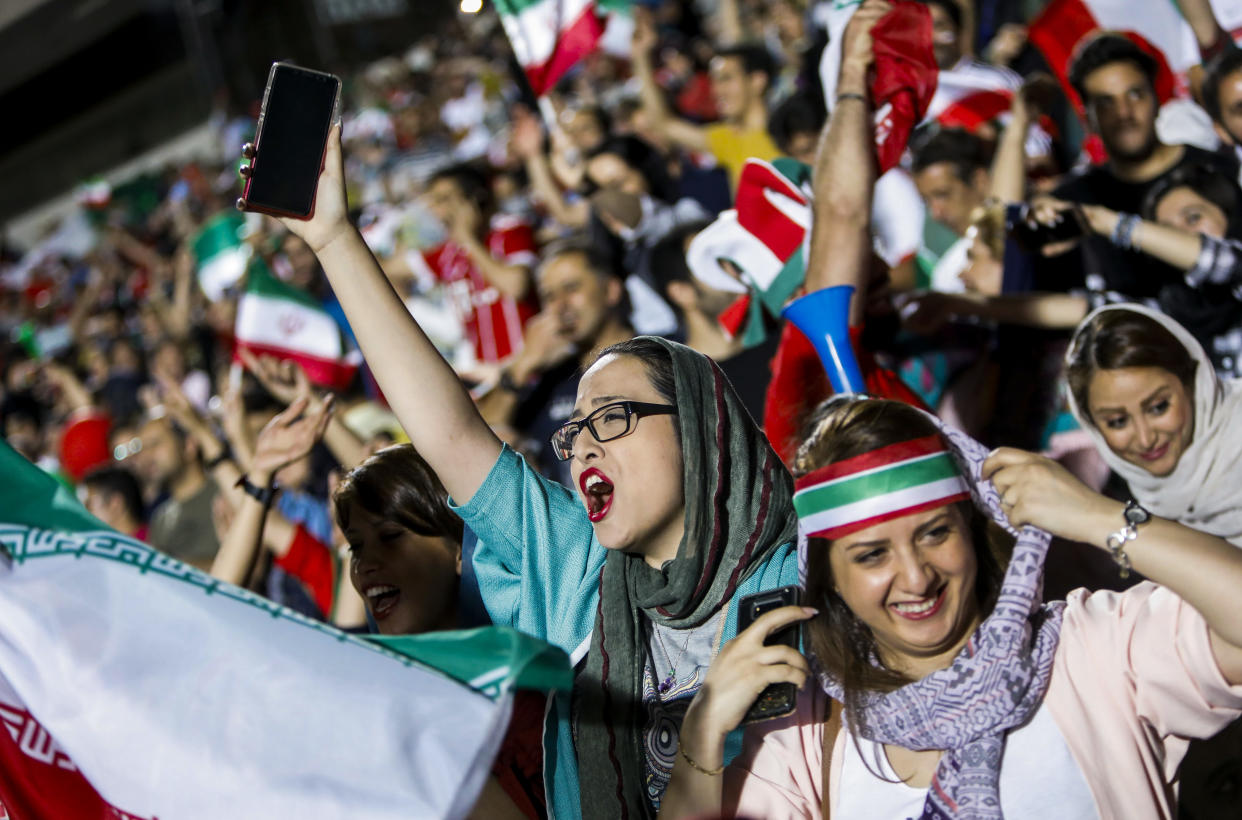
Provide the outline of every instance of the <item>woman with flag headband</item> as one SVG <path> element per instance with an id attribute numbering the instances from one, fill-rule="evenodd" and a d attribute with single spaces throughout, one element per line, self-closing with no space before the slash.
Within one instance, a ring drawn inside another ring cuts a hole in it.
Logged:
<path id="1" fill-rule="evenodd" d="M 721 652 L 685 718 L 681 742 L 697 766 L 678 764 L 665 805 L 742 816 L 863 818 L 1172 817 L 1176 814 L 1174 775 L 1190 739 L 1209 737 L 1242 713 L 1242 609 L 1235 592 L 1242 579 L 1242 555 L 1224 540 L 1097 494 L 1047 458 L 1008 448 L 989 453 L 977 442 L 908 405 L 860 396 L 837 396 L 820 405 L 794 463 L 801 563 L 809 609 L 789 607 L 766 614 Z M 1121 593 L 1077 590 L 1064 601 L 1040 604 L 1042 565 L 1051 534 L 1110 551 L 1124 573 L 1134 570 L 1150 580 Z M 778 680 L 805 684 L 794 716 L 748 728 L 743 755 L 720 776 L 722 741 L 766 683 Z M 767 634 L 808 616 L 806 642 L 814 674 L 796 653 L 761 646 Z"/>
<path id="2" fill-rule="evenodd" d="M 456 375 L 409 314 L 345 212 L 339 128 L 331 133 L 312 220 L 283 223 L 309 243 L 321 262 L 380 387 L 417 449 L 458 504 L 454 508 L 480 540 L 472 559 L 483 600 L 494 623 L 514 627 L 564 648 L 579 667 L 572 700 L 563 694 L 549 708 L 545 745 L 545 784 L 552 817 L 653 815 L 675 759 L 680 717 L 721 643 L 736 632 L 736 601 L 748 594 L 790 584 L 797 576 L 791 478 L 715 363 L 684 346 L 654 337 L 642 337 L 605 349 L 581 378 L 574 414 L 552 439 L 560 458 L 570 460 L 576 493 L 539 475 L 489 429 Z"/>

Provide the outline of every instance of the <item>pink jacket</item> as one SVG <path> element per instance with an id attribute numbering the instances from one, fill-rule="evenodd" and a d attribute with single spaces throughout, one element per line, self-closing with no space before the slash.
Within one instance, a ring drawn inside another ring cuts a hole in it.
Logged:
<path id="1" fill-rule="evenodd" d="M 1242 713 L 1242 686 L 1229 686 L 1216 664 L 1205 623 L 1199 613 L 1166 588 L 1147 582 L 1121 593 L 1077 590 L 1069 596 L 1051 682 L 1045 701 L 1093 795 L 1100 817 L 1175 818 L 1176 790 L 1173 779 L 1190 739 L 1210 737 Z M 790 717 L 748 728 L 742 753 L 726 772 L 726 814 L 759 818 L 820 818 L 823 782 L 822 723 L 828 698 L 817 686 L 800 695 L 798 710 Z M 838 734 L 829 785 L 838 784 L 846 732 Z"/>

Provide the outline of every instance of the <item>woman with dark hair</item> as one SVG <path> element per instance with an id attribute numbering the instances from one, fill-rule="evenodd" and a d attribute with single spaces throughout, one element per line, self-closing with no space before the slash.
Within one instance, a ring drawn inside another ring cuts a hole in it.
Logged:
<path id="1" fill-rule="evenodd" d="M 992 451 L 907 404 L 843 395 L 823 403 L 811 420 L 794 467 L 807 605 L 769 611 L 721 651 L 683 723 L 682 746 L 697 765 L 678 765 L 664 807 L 735 816 L 869 818 L 1173 817 L 1176 812 L 1175 771 L 1190 738 L 1208 737 L 1242 713 L 1242 553 L 1221 539 L 1098 495 L 1049 459 L 1014 449 Z M 1076 590 L 1064 601 L 1040 604 L 1042 567 L 1052 534 L 1108 551 L 1121 567 L 1151 579 L 1123 592 Z M 743 753 L 721 778 L 723 740 L 766 684 L 778 680 L 805 686 L 791 717 L 748 727 Z M 767 634 L 804 619 L 811 666 L 793 649 L 762 645 Z"/>
<path id="2" fill-rule="evenodd" d="M 656 337 L 640 338 L 605 349 L 580 379 L 572 417 L 551 438 L 559 459 L 570 461 L 574 490 L 545 478 L 495 436 L 457 376 L 412 318 L 346 215 L 339 128 L 331 133 L 313 219 L 283 221 L 315 250 L 383 393 L 412 441 L 453 498 L 455 510 L 480 540 L 472 562 L 492 622 L 514 627 L 565 649 L 579 669 L 572 698 L 562 694 L 548 707 L 545 778 L 549 811 L 556 816 L 648 816 L 658 804 L 676 755 L 676 740 L 685 704 L 698 688 L 718 647 L 736 632 L 736 601 L 744 595 L 788 584 L 796 577 L 791 479 L 716 364 L 688 348 Z"/>
<path id="3" fill-rule="evenodd" d="M 1065 361 L 1071 408 L 1082 427 L 1087 430 L 1107 464 L 1127 482 L 1136 500 L 1158 514 L 1242 545 L 1242 382 L 1220 379 L 1201 345 L 1186 329 L 1162 313 L 1135 304 L 1103 307 L 1088 316 L 1076 331 Z"/>

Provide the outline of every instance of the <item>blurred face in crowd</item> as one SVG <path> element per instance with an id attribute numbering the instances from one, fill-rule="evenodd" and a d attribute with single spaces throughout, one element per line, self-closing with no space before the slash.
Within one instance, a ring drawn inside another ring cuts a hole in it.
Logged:
<path id="1" fill-rule="evenodd" d="M 282 241 L 281 250 L 289 264 L 292 274 L 291 280 L 300 287 L 305 288 L 309 286 L 314 278 L 317 266 L 317 261 L 309 245 L 302 239 L 292 234 L 287 234 Z"/>
<path id="2" fill-rule="evenodd" d="M 834 540 L 829 548 L 829 562 L 836 592 L 860 621 L 871 630 L 883 659 L 893 668 L 908 669 L 915 662 L 952 656 L 979 623 L 979 609 L 975 592 L 978 563 L 969 529 L 958 505 L 952 504 L 890 520 Z"/>
<path id="3" fill-rule="evenodd" d="M 452 224 L 453 215 L 455 210 L 464 204 L 464 197 L 458 185 L 451 178 L 441 178 L 434 181 L 428 188 L 425 195 L 427 207 L 439 222 L 446 226 Z"/>
<path id="4" fill-rule="evenodd" d="M 165 341 L 158 346 L 152 358 L 152 371 L 178 383 L 185 378 L 187 369 L 184 355 L 179 345 L 171 341 Z"/>
<path id="5" fill-rule="evenodd" d="M 5 420 L 3 432 L 5 440 L 18 452 L 32 462 L 37 460 L 42 454 L 42 438 L 37 420 L 27 415 L 12 412 Z"/>
<path id="6" fill-rule="evenodd" d="M 582 429 L 574 442 L 570 462 L 573 482 L 586 508 L 599 542 L 608 549 L 617 549 L 643 556 L 649 565 L 657 567 L 674 558 L 684 532 L 685 506 L 682 459 L 676 415 L 653 415 L 634 419 L 635 425 L 627 435 L 600 443 L 588 429 Z M 625 400 L 663 405 L 668 403 L 651 383 L 645 364 L 637 357 L 611 354 L 599 358 L 580 379 L 572 420 L 578 420 L 606 405 Z"/>
<path id="7" fill-rule="evenodd" d="M 122 338 L 116 340 L 113 344 L 110 351 L 110 362 L 113 371 L 121 373 L 136 373 L 141 371 L 141 361 L 137 349 L 127 340 Z"/>
<path id="8" fill-rule="evenodd" d="M 581 152 L 591 151 L 602 143 L 607 135 L 601 130 L 598 120 L 590 112 L 576 110 L 567 113 L 562 119 L 562 127 L 572 143 Z"/>
<path id="9" fill-rule="evenodd" d="M 932 163 L 914 176 L 916 185 L 931 217 L 962 237 L 969 226 L 970 214 L 983 200 L 987 182 L 987 173 L 981 169 L 977 169 L 969 182 L 959 177 L 955 164 L 947 162 Z"/>
<path id="10" fill-rule="evenodd" d="M 1223 141 L 1235 145 L 1242 144 L 1242 69 L 1238 69 L 1222 78 L 1219 88 L 1219 98 L 1221 121 L 1215 124 L 1216 130 Z"/>
<path id="11" fill-rule="evenodd" d="M 1086 93 L 1085 103 L 1092 128 L 1100 137 L 1110 156 L 1118 161 L 1139 162 L 1148 158 L 1158 145 L 1155 126 L 1158 104 L 1148 78 L 1138 66 L 1128 61 L 1118 61 L 1101 67 L 1087 75 L 1083 83 Z"/>
<path id="12" fill-rule="evenodd" d="M 937 65 L 941 70 L 951 68 L 960 60 L 962 53 L 960 34 L 952 18 L 942 7 L 936 4 L 929 4 L 928 7 L 932 22 L 933 50 Z"/>
<path id="13" fill-rule="evenodd" d="M 610 153 L 602 153 L 591 158 L 587 163 L 586 172 L 588 179 L 601 188 L 612 188 L 637 196 L 648 193 L 646 181 L 642 174 L 618 155 Z"/>
<path id="14" fill-rule="evenodd" d="M 710 70 L 712 93 L 720 116 L 726 121 L 735 121 L 744 116 L 751 105 L 757 100 L 762 100 L 767 77 L 760 73 L 747 75 L 742 58 L 736 56 L 714 57 L 710 64 Z"/>
<path id="15" fill-rule="evenodd" d="M 162 487 L 179 477 L 186 467 L 188 458 L 185 444 L 165 419 L 157 419 L 147 423 L 140 432 L 141 448 L 133 457 L 135 469 L 139 477 L 145 482 L 155 487 Z"/>
<path id="16" fill-rule="evenodd" d="M 374 515 L 355 502 L 348 516 L 349 526 L 343 531 L 350 548 L 349 572 L 351 584 L 363 599 L 382 635 L 415 634 L 456 627 L 456 593 L 460 571 L 460 546 L 445 538 L 420 535 L 394 522 Z"/>
<path id="17" fill-rule="evenodd" d="M 1170 190 L 1162 197 L 1155 210 L 1156 222 L 1191 232 L 1199 233 L 1218 238 L 1224 238 L 1228 225 L 1228 218 L 1223 210 L 1187 186 L 1181 186 Z"/>
<path id="18" fill-rule="evenodd" d="M 566 252 L 550 259 L 539 270 L 537 285 L 538 294 L 544 311 L 555 317 L 557 328 L 561 336 L 583 349 L 591 348 L 621 300 L 622 283 L 614 277 L 604 277 L 592 271 L 584 255 L 577 252 Z"/>
<path id="19" fill-rule="evenodd" d="M 1194 411 L 1191 398 L 1181 381 L 1171 372 L 1159 367 L 1099 369 L 1092 375 L 1088 390 L 1088 407 L 1091 418 L 1112 451 L 1122 459 L 1146 470 L 1156 476 L 1166 476 L 1175 469 L 1181 456 L 1193 439 Z"/>
<path id="20" fill-rule="evenodd" d="M 98 488 L 87 485 L 83 485 L 82 501 L 88 512 L 113 529 L 126 534 L 133 534 L 133 522 L 130 518 L 126 508 L 124 499 L 120 494 L 103 491 Z"/>
<path id="21" fill-rule="evenodd" d="M 961 272 L 960 277 L 967 290 L 987 295 L 997 295 L 1002 291 L 1003 263 L 995 255 L 990 247 L 980 238 L 978 228 L 972 225 L 967 231 L 966 238 L 968 242 L 967 256 L 968 262 L 967 267 Z"/>

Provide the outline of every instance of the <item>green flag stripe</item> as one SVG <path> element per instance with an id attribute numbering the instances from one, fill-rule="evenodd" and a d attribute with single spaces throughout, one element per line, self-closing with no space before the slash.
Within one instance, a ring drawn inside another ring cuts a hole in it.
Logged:
<path id="1" fill-rule="evenodd" d="M 322 306 L 306 292 L 283 282 L 270 272 L 265 265 L 256 260 L 250 267 L 247 274 L 246 292 L 284 300 L 297 303 L 317 311 L 323 311 Z"/>
<path id="2" fill-rule="evenodd" d="M 799 516 L 805 516 L 816 512 L 830 509 L 878 495 L 890 493 L 957 476 L 958 472 L 950 457 L 945 453 L 939 453 L 930 457 L 900 463 L 881 470 L 870 472 L 857 477 L 834 481 L 826 486 L 811 487 L 795 494 L 794 505 Z"/>

